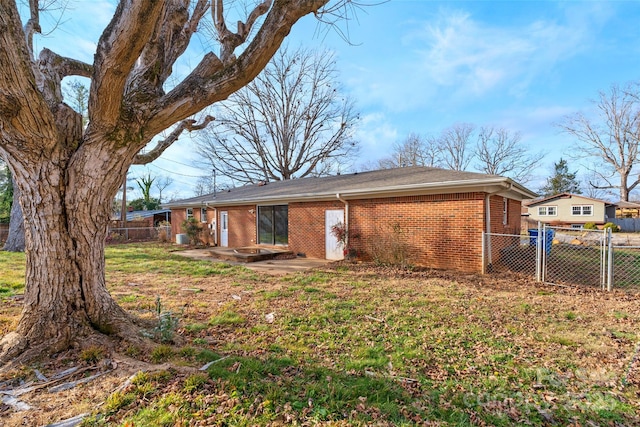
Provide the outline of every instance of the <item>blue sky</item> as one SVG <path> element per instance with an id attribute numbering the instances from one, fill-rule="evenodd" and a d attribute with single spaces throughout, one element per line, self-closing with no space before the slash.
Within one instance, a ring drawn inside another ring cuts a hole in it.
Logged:
<path id="1" fill-rule="evenodd" d="M 403 139 L 409 133 L 436 134 L 449 125 L 459 122 L 498 126 L 521 132 L 523 143 L 533 151 L 549 152 L 535 182 L 529 184 L 534 191 L 550 173 L 553 163 L 571 153 L 572 138 L 558 132 L 556 124 L 569 114 L 580 111 L 592 115 L 593 105 L 589 102 L 613 83 L 624 83 L 637 80 L 640 68 L 640 1 L 456 1 L 392 0 L 358 11 L 357 18 L 348 23 L 350 45 L 334 31 L 324 31 L 313 17 L 307 17 L 294 28 L 289 38 L 289 44 L 325 48 L 335 51 L 341 81 L 346 92 L 354 98 L 362 119 L 357 135 L 362 147 L 361 161 L 375 160 L 388 154 L 392 144 Z M 53 36 L 38 41 L 39 47 L 46 46 L 63 54 L 90 61 L 98 35 L 110 18 L 113 6 L 109 1 L 75 1 L 66 15 L 67 19 Z M 204 170 L 190 167 L 196 159 L 191 150 L 195 141 L 187 136 L 147 169 L 152 173 L 168 175 L 171 170 L 175 181 L 171 190 L 190 197 L 189 187 Z M 579 163 L 570 161 L 570 169 L 579 169 Z"/>

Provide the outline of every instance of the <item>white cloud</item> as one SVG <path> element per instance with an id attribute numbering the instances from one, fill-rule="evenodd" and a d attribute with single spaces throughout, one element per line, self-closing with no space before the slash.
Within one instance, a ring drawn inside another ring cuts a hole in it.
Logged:
<path id="1" fill-rule="evenodd" d="M 363 164 L 371 161 L 375 161 L 387 155 L 392 145 L 398 138 L 398 131 L 387 119 L 384 114 L 377 112 L 373 112 L 362 116 L 360 124 L 354 138 L 360 142 L 360 152 L 361 154 L 356 164 Z"/>
<path id="2" fill-rule="evenodd" d="M 533 17 L 523 24 L 497 24 L 485 22 L 465 11 L 442 9 L 434 18 L 413 25 L 414 29 L 406 33 L 398 44 L 398 58 L 388 58 L 358 75 L 363 82 L 358 96 L 367 102 L 384 102 L 392 111 L 403 111 L 433 103 L 436 109 L 480 99 L 498 93 L 504 96 L 520 98 L 530 94 L 535 84 L 553 79 L 558 66 L 569 61 L 592 47 L 600 28 L 608 15 L 602 11 L 606 6 L 580 3 L 579 14 L 569 7 L 552 20 L 538 17 Z"/>

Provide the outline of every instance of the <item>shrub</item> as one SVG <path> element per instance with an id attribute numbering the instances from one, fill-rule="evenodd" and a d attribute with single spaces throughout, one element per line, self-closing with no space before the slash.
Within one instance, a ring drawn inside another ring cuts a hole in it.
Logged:
<path id="1" fill-rule="evenodd" d="M 331 227 L 331 234 L 338 240 L 338 244 L 342 247 L 343 253 L 347 259 L 354 259 L 358 257 L 358 253 L 356 249 L 352 247 L 349 243 L 349 239 L 358 239 L 360 235 L 356 233 L 350 234 L 346 226 L 343 222 L 339 222 Z"/>
<path id="2" fill-rule="evenodd" d="M 196 245 L 201 244 L 202 240 L 201 237 L 202 227 L 200 222 L 196 218 L 192 217 L 182 222 L 181 227 L 182 229 L 188 237 L 191 245 Z"/>
<path id="3" fill-rule="evenodd" d="M 603 229 L 611 228 L 611 231 L 614 232 L 618 232 L 620 231 L 620 227 L 617 225 L 611 222 L 607 222 L 603 227 Z"/>
<path id="4" fill-rule="evenodd" d="M 170 228 L 171 224 L 167 221 L 162 221 L 160 222 L 159 222 L 156 228 L 158 237 L 158 240 L 163 243 L 166 243 L 170 241 L 170 233 L 171 235 Z"/>
<path id="5" fill-rule="evenodd" d="M 391 223 L 386 230 L 377 230 L 377 235 L 376 240 L 369 245 L 368 252 L 375 263 L 381 265 L 391 265 L 405 267 L 409 266 L 409 254 L 410 246 L 407 242 L 408 238 L 406 230 L 403 230 L 399 223 Z"/>
<path id="6" fill-rule="evenodd" d="M 589 222 L 584 224 L 583 228 L 589 230 L 597 230 L 598 228 L 596 224 L 592 222 Z"/>

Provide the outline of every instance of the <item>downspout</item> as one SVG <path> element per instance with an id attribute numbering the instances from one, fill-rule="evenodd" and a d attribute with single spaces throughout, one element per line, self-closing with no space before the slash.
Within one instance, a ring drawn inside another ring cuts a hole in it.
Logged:
<path id="1" fill-rule="evenodd" d="M 217 212 L 217 208 L 214 208 L 213 223 L 213 228 L 212 228 L 214 240 L 214 246 L 217 247 L 218 245 L 218 224 L 217 217 L 218 219 Z"/>
<path id="2" fill-rule="evenodd" d="M 348 201 L 347 201 L 341 197 L 340 193 L 336 193 L 336 195 L 337 199 L 343 203 L 344 203 L 345 207 L 345 214 L 344 225 L 346 234 L 345 237 L 345 248 L 342 249 L 345 250 L 349 247 L 348 242 L 349 244 L 349 205 Z"/>
<path id="3" fill-rule="evenodd" d="M 485 194 L 485 208 L 486 212 L 485 227 L 485 233 L 490 234 L 491 232 L 491 219 L 490 198 L 495 195 L 500 193 L 505 190 L 503 189 L 490 193 Z M 487 266 L 490 272 L 492 265 L 492 254 L 491 239 L 489 235 L 486 241 L 487 251 L 486 251 L 488 263 L 483 262 L 482 269 L 482 274 L 486 274 Z M 507 188 L 507 189 L 511 189 L 513 185 L 511 182 Z"/>

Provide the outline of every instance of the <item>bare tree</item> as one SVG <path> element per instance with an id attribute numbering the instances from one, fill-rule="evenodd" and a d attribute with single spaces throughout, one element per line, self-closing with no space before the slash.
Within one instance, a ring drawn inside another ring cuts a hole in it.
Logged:
<path id="1" fill-rule="evenodd" d="M 521 136 L 519 132 L 512 132 L 504 128 L 482 127 L 479 132 L 474 154 L 477 161 L 475 168 L 479 171 L 489 174 L 509 177 L 521 183 L 526 183 L 532 180 L 532 172 L 539 167 L 542 160 L 545 156 L 545 152 L 532 152 L 521 144 Z"/>
<path id="2" fill-rule="evenodd" d="M 163 176 L 158 176 L 154 182 L 155 186 L 155 187 L 158 191 L 158 201 L 161 205 L 162 199 L 163 191 L 168 187 L 174 182 L 174 179 L 168 176 L 167 176 L 161 175 Z"/>
<path id="3" fill-rule="evenodd" d="M 605 199 L 611 197 L 617 197 L 617 195 L 609 190 L 605 190 L 599 187 L 603 185 L 599 183 L 599 179 L 594 172 L 588 171 L 582 178 L 580 181 L 581 187 L 581 193 L 577 194 L 583 194 L 588 197 L 596 199 Z"/>
<path id="4" fill-rule="evenodd" d="M 200 196 L 213 193 L 215 192 L 215 189 L 212 177 L 206 176 L 200 176 L 197 180 L 193 188 L 194 196 Z"/>
<path id="5" fill-rule="evenodd" d="M 468 123 L 457 123 L 445 129 L 438 138 L 442 162 L 443 166 L 449 169 L 460 171 L 467 170 L 472 159 L 472 153 L 470 149 L 471 138 L 475 129 L 475 125 Z"/>
<path id="6" fill-rule="evenodd" d="M 258 77 L 247 86 L 230 96 L 229 100 L 218 104 L 215 111 L 216 125 L 210 128 L 202 135 L 201 153 L 224 176 L 240 183 L 250 183 L 325 175 L 337 166 L 347 161 L 356 151 L 357 145 L 352 139 L 354 126 L 358 118 L 354 112 L 352 101 L 340 93 L 332 54 L 301 49 L 290 52 L 285 49 L 277 53 Z"/>
<path id="7" fill-rule="evenodd" d="M 563 131 L 576 138 L 577 142 L 574 148 L 572 157 L 585 160 L 582 165 L 596 175 L 596 180 L 590 182 L 596 189 L 618 189 L 620 196 L 620 200 L 628 201 L 630 192 L 640 183 L 640 175 L 632 175 L 632 169 L 639 163 L 640 131 L 640 104 L 635 86 L 628 86 L 622 89 L 617 85 L 612 85 L 609 92 L 600 92 L 598 100 L 593 102 L 597 109 L 599 115 L 595 118 L 590 118 L 579 112 L 566 118 L 559 126 Z"/>
<path id="8" fill-rule="evenodd" d="M 137 153 L 162 131 L 176 125 L 170 137 L 146 154 L 150 157 L 157 156 L 184 131 L 201 126 L 188 118 L 211 104 L 225 99 L 255 78 L 271 59 L 292 27 L 302 16 L 312 13 L 322 17 L 326 6 L 334 7 L 348 4 L 350 0 L 337 0 L 330 6 L 328 0 L 259 0 L 234 32 L 226 26 L 223 0 L 189 2 L 182 0 L 119 2 L 110 23 L 99 38 L 92 64 L 61 56 L 46 48 L 39 52 L 34 51 L 33 36 L 41 31 L 39 1 L 30 0 L 28 21 L 23 25 L 15 0 L 0 0 L 0 156 L 7 162 L 21 195 L 20 200 L 25 218 L 27 268 L 23 311 L 15 331 L 5 335 L 0 342 L 0 364 L 20 355 L 25 358 L 66 348 L 81 337 L 102 337 L 98 331 L 133 341 L 140 341 L 136 321 L 113 300 L 106 289 L 104 267 L 104 245 L 111 203 Z M 186 51 L 202 20 L 211 19 L 217 33 L 219 52 L 208 51 L 187 76 L 174 84 L 170 80 L 176 62 Z M 87 126 L 83 128 L 81 115 L 62 101 L 62 79 L 69 76 L 82 76 L 90 79 Z"/>
<path id="9" fill-rule="evenodd" d="M 440 148 L 437 139 L 431 137 L 427 137 L 414 133 L 410 133 L 404 141 L 394 143 L 391 155 L 385 158 L 378 160 L 378 169 L 387 169 L 400 167 L 419 166 L 426 166 L 433 167 L 438 165 L 440 152 Z"/>

